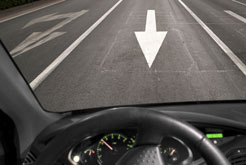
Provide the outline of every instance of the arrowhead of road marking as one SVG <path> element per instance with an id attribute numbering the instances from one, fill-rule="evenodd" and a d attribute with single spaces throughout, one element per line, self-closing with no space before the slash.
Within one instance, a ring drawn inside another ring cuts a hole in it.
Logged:
<path id="1" fill-rule="evenodd" d="M 167 34 L 167 31 L 159 32 L 154 31 L 148 32 L 148 31 L 146 32 L 135 32 L 136 37 L 144 55 L 148 64 L 149 68 L 151 68 L 152 64 L 153 63 L 158 52 Z"/>
<path id="2" fill-rule="evenodd" d="M 53 17 L 56 13 L 52 13 L 54 14 L 51 14 L 37 18 L 34 19 L 28 22 L 23 28 L 24 29 L 34 24 L 41 22 L 46 22 L 47 19 L 48 21 L 48 19 Z"/>

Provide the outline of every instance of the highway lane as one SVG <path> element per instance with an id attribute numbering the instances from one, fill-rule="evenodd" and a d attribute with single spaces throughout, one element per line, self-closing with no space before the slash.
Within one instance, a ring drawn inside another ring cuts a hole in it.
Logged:
<path id="1" fill-rule="evenodd" d="M 205 0 L 207 1 L 199 0 L 184 0 L 184 1 L 192 10 L 198 17 L 202 19 L 204 23 L 206 23 L 209 28 L 222 40 L 223 40 L 226 45 L 231 48 L 232 51 L 245 63 L 246 63 L 246 23 L 241 21 L 225 12 L 226 11 L 230 11 L 239 15 L 245 19 L 246 19 L 246 6 L 233 2 L 235 1 L 229 0 Z M 241 0 L 240 2 L 244 2 L 246 5 L 246 1 Z"/>
<path id="2" fill-rule="evenodd" d="M 40 85 L 35 91 L 42 104 L 46 109 L 54 111 L 63 111 L 76 109 L 115 105 L 190 101 L 246 99 L 246 77 L 226 54 L 177 0 L 124 0 L 121 4 L 96 28 L 71 53 Z M 58 31 L 66 31 L 66 34 L 62 36 L 19 56 L 15 59 L 30 82 L 54 59 L 111 7 L 118 1 L 95 1 L 86 3 L 90 7 L 84 7 L 82 1 L 74 1 L 65 2 L 72 7 L 63 6 L 65 3 L 45 9 L 48 13 L 41 11 L 27 16 L 34 18 L 55 12 L 63 13 L 79 11 L 83 9 L 90 11 Z M 206 23 L 209 28 L 245 63 L 245 45 L 246 39 L 244 38 L 245 24 L 227 14 L 224 10 L 231 10 L 246 18 L 243 6 L 227 0 L 227 2 L 210 0 L 205 1 L 199 0 L 184 1 L 186 5 Z M 157 32 L 168 32 L 151 67 L 149 67 L 134 32 L 145 31 L 147 10 L 155 10 Z M 35 26 L 41 30 L 47 29 L 47 26 L 53 26 L 58 22 L 47 22 L 40 26 Z M 9 49 L 13 49 L 16 45 L 11 46 L 11 40 L 7 41 L 8 34 L 1 34 Z M 11 22 L 14 29 L 17 19 L 3 24 L 9 26 Z M 27 20 L 21 26 L 27 23 L 31 18 L 22 17 Z M 39 13 L 39 16 L 34 16 Z"/>
<path id="3" fill-rule="evenodd" d="M 53 14 L 55 15 L 72 13 L 79 12 L 83 10 L 89 10 L 86 13 L 66 24 L 54 32 L 65 32 L 64 34 L 43 44 L 24 53 L 15 58 L 14 58 L 20 68 L 23 72 L 29 83 L 41 72 L 66 48 L 82 33 L 88 29 L 92 24 L 112 6 L 118 1 L 114 0 L 105 0 L 101 1 L 93 0 L 73 0 L 71 1 L 66 1 L 62 3 L 52 6 L 43 9 L 20 17 L 0 24 L 1 27 L 0 36 L 9 51 L 11 51 L 15 48 L 29 36 L 35 32 L 44 32 L 50 29 L 65 20 L 67 18 L 53 20 L 51 21 L 36 23 L 28 27 L 24 28 L 27 24 L 36 19 L 42 17 Z"/>

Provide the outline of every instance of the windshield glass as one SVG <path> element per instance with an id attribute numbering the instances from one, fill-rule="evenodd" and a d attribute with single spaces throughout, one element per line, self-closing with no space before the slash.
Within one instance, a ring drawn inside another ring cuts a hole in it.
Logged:
<path id="1" fill-rule="evenodd" d="M 240 0 L 111 0 L 41 0 L 30 3 L 26 1 L 6 0 L 0 0 L 0 37 L 41 103 L 46 110 L 58 112 L 72 110 L 121 105 L 199 101 L 230 100 L 246 100 L 246 0 Z"/>

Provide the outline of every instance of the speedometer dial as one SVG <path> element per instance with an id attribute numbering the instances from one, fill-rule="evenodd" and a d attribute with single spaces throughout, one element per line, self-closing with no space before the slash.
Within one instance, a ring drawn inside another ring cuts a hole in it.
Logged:
<path id="1" fill-rule="evenodd" d="M 99 142 L 97 147 L 97 151 L 98 163 L 101 165 L 115 164 L 122 155 L 129 149 L 133 147 L 133 140 L 127 140 L 129 139 L 125 136 L 121 134 L 116 133 L 112 133 L 103 137 Z"/>

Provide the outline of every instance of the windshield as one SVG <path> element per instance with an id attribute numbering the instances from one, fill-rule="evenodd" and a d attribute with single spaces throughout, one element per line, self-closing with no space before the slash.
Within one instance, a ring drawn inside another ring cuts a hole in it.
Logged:
<path id="1" fill-rule="evenodd" d="M 41 104 L 46 110 L 58 112 L 99 107 L 126 105 L 196 101 L 233 100 L 246 100 L 246 0 L 240 0 L 111 0 L 41 0 L 30 3 L 26 1 L 8 0 L 0 0 L 0 37 L 36 95 Z"/>

